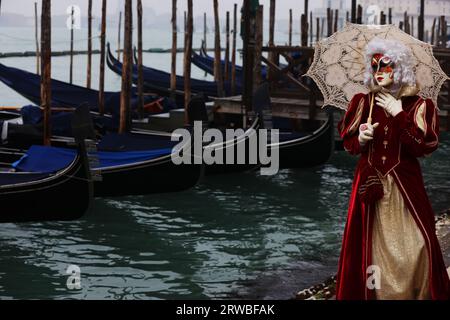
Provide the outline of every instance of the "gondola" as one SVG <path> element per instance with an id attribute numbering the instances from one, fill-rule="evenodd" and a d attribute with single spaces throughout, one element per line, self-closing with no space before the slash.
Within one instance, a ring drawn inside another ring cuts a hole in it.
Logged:
<path id="1" fill-rule="evenodd" d="M 52 94 L 52 107 L 57 107 L 76 108 L 83 105 L 89 106 L 90 110 L 94 112 L 99 112 L 99 91 L 90 89 L 61 81 L 53 79 L 51 80 Z M 40 86 L 41 76 L 19 69 L 7 66 L 0 63 L 0 81 L 21 95 L 35 104 L 40 106 Z M 144 109 L 151 114 L 167 112 L 172 106 L 169 102 L 156 95 L 146 95 L 144 98 Z M 105 112 L 109 114 L 119 114 L 121 92 L 105 92 Z M 137 112 L 138 99 L 136 89 L 133 89 L 131 106 L 133 111 Z"/>
<path id="2" fill-rule="evenodd" d="M 47 157 L 48 154 L 56 155 L 65 153 L 63 149 L 51 147 L 33 146 L 28 150 L 27 157 L 22 158 L 22 162 L 33 163 L 37 166 L 28 168 L 31 170 L 21 170 L 17 164 L 13 165 L 6 160 L 12 159 L 13 150 L 5 149 L 0 149 L 0 201 L 2 209 L 0 215 L 0 223 L 7 223 L 57 221 L 68 221 L 80 218 L 88 211 L 92 200 L 93 188 L 85 145 L 84 145 L 86 121 L 86 112 L 80 109 L 75 113 L 73 122 L 76 139 L 76 150 L 62 163 L 56 162 L 54 157 Z"/>
<path id="3" fill-rule="evenodd" d="M 269 154 L 275 151 L 279 152 L 279 169 L 308 168 L 324 164 L 329 160 L 334 150 L 334 119 L 333 112 L 329 110 L 327 120 L 322 123 L 317 129 L 311 132 L 298 132 L 283 129 L 279 131 L 278 142 L 268 143 Z M 248 162 L 249 150 L 249 141 L 252 137 L 259 146 L 259 140 L 258 130 L 263 129 L 262 122 L 265 113 L 271 104 L 270 99 L 269 88 L 266 82 L 257 89 L 254 94 L 254 108 L 255 116 L 250 127 L 246 130 L 244 134 L 233 140 L 229 140 L 222 143 L 211 144 L 205 147 L 214 149 L 216 151 L 221 150 L 225 156 L 227 150 L 232 148 L 236 151 L 241 147 L 245 150 L 246 160 L 245 164 L 223 165 L 207 165 L 205 169 L 207 175 L 252 170 L 261 167 L 260 163 L 255 165 Z"/>
<path id="4" fill-rule="evenodd" d="M 144 84 L 146 91 L 159 94 L 159 95 L 170 96 L 170 82 L 171 76 L 169 73 L 148 67 L 143 67 L 144 80 Z M 203 93 L 207 97 L 218 97 L 218 87 L 216 82 L 195 79 L 191 79 L 191 85 L 192 93 L 195 94 Z M 115 58 L 111 51 L 109 44 L 108 45 L 107 63 L 109 68 L 118 75 L 122 75 L 122 63 Z M 184 89 L 184 77 L 180 76 L 177 76 L 177 85 L 176 89 L 178 93 L 180 97 Z M 231 94 L 231 82 L 224 82 L 224 92 L 226 96 Z M 137 85 L 138 77 L 137 65 L 133 65 L 133 82 Z M 236 94 L 240 94 L 242 91 L 242 86 L 238 83 L 236 89 Z"/>
<path id="5" fill-rule="evenodd" d="M 199 53 L 194 51 L 192 57 L 192 63 L 202 70 L 211 75 L 214 75 L 214 64 L 215 58 L 211 57 L 206 51 L 203 44 Z M 242 83 L 243 79 L 244 70 L 242 66 L 236 64 L 235 68 L 236 78 L 239 83 Z M 261 67 L 262 80 L 266 79 L 267 73 L 267 67 L 263 65 Z M 221 60 L 222 71 L 222 75 L 225 75 L 226 60 Z M 232 70 L 231 61 L 228 63 L 229 67 L 229 73 L 231 76 Z"/>
<path id="6" fill-rule="evenodd" d="M 183 191 L 196 185 L 204 173 L 202 164 L 188 164 L 174 165 L 172 157 L 176 151 L 173 147 L 178 143 L 171 141 L 171 134 L 139 131 L 133 131 L 125 134 L 111 133 L 104 134 L 97 144 L 97 150 L 91 154 L 97 161 L 92 166 L 92 172 L 102 179 L 94 181 L 95 197 L 114 197 L 134 195 L 142 195 Z M 41 142 L 42 130 L 42 125 L 28 125 L 12 123 L 8 125 L 8 135 L 3 143 L 14 152 L 15 157 L 20 157 L 22 150 L 31 144 Z M 53 136 L 52 143 L 60 147 L 69 147 L 73 139 L 67 134 L 63 136 Z M 61 120 L 58 125 L 62 125 Z"/>
<path id="7" fill-rule="evenodd" d="M 174 144 L 171 140 L 171 136 L 166 133 L 133 132 L 122 135 L 109 132 L 117 129 L 118 117 L 94 117 L 98 126 L 105 130 L 99 143 L 99 152 L 109 161 L 100 161 L 100 167 L 94 167 L 94 172 L 101 174 L 102 181 L 95 181 L 95 197 L 111 197 L 133 195 L 140 195 L 182 191 L 195 186 L 203 174 L 203 166 L 194 164 L 190 165 L 174 165 L 171 159 Z M 21 154 L 27 148 L 42 141 L 42 124 L 39 118 L 41 114 L 38 108 L 23 108 L 21 113 L 17 113 L 17 118 L 22 118 L 26 110 L 38 110 L 37 117 L 32 116 L 33 112 L 28 112 L 26 116 L 33 119 L 27 119 L 32 122 L 24 124 L 16 119 L 9 119 L 0 126 L 0 132 L 8 131 L 2 138 L 2 143 L 10 148 L 16 149 L 14 154 Z M 25 71 L 0 65 L 0 77 L 3 82 L 33 102 L 40 98 L 40 85 L 37 76 Z M 53 102 L 57 105 L 76 106 L 89 98 L 96 101 L 98 97 L 96 92 L 92 95 L 93 90 L 88 90 L 84 88 L 54 80 L 52 81 Z M 53 142 L 62 148 L 70 142 L 71 131 L 67 123 L 71 113 L 60 112 L 53 115 Z M 79 100 L 75 102 L 70 101 L 71 94 L 64 98 L 64 92 L 71 93 L 77 92 L 81 96 L 87 92 L 87 97 L 75 97 Z M 7 112 L 5 117 L 10 118 L 15 113 Z M 114 155 L 121 160 L 117 161 L 113 159 Z M 114 110 L 107 105 L 107 110 Z"/>

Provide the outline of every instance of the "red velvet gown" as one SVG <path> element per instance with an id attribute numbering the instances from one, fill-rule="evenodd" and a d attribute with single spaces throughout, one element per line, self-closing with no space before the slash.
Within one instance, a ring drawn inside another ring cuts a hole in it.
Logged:
<path id="1" fill-rule="evenodd" d="M 374 140 L 361 148 L 358 139 L 360 124 L 366 123 L 368 118 L 371 94 L 357 94 L 351 102 L 344 118 L 338 126 L 346 150 L 353 155 L 361 155 L 356 169 L 348 211 L 348 217 L 344 233 L 337 278 L 337 300 L 362 300 L 375 299 L 375 292 L 367 287 L 367 268 L 371 265 L 372 253 L 372 231 L 375 203 L 362 200 L 363 191 L 370 186 L 373 180 L 365 174 L 367 168 L 375 169 L 379 176 L 391 175 L 399 189 L 405 203 L 422 234 L 425 241 L 429 259 L 429 287 L 431 299 L 445 300 L 450 298 L 450 283 L 435 230 L 435 217 L 425 189 L 418 157 L 430 154 L 438 148 L 439 127 L 437 111 L 431 100 L 424 100 L 417 96 L 402 96 L 403 111 L 395 117 L 391 117 L 380 107 L 375 104 L 373 112 L 373 123 L 380 123 L 374 134 Z"/>

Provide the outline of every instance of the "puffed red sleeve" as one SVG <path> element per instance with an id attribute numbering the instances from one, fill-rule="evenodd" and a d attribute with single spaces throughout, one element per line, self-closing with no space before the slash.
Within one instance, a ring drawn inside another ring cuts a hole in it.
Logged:
<path id="1" fill-rule="evenodd" d="M 343 118 L 338 125 L 339 134 L 343 140 L 343 144 L 346 151 L 353 155 L 361 154 L 362 150 L 358 140 L 359 132 L 359 126 L 363 123 L 362 120 L 365 102 L 366 94 L 356 94 L 352 99 L 349 104 L 348 110 Z"/>
<path id="2" fill-rule="evenodd" d="M 420 157 L 431 154 L 433 152 L 437 149 L 439 141 L 439 118 L 437 109 L 434 104 L 430 99 L 425 100 L 419 99 L 413 108 L 408 113 L 404 111 L 400 112 L 395 118 L 397 124 L 400 131 L 400 138 L 405 150 L 415 157 Z"/>

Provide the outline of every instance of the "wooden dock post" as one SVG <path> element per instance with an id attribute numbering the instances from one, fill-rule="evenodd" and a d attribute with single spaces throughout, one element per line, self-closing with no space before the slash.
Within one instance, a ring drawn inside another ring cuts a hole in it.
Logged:
<path id="1" fill-rule="evenodd" d="M 352 0 L 351 7 L 351 23 L 357 23 L 357 0 Z"/>
<path id="2" fill-rule="evenodd" d="M 392 8 L 389 8 L 388 13 L 388 23 L 391 24 L 393 23 L 392 18 Z"/>
<path id="3" fill-rule="evenodd" d="M 313 16 L 312 11 L 310 11 L 309 28 L 310 44 L 308 45 L 312 46 L 313 42 L 313 30 L 314 26 L 313 21 Z"/>
<path id="4" fill-rule="evenodd" d="M 275 28 L 275 21 L 276 5 L 275 0 L 271 0 L 270 2 L 269 15 L 269 40 L 268 44 L 269 48 L 274 46 Z M 273 52 L 269 52 L 269 61 L 274 62 L 275 62 L 275 55 Z M 273 75 L 271 71 L 269 69 L 269 74 L 270 74 L 269 78 L 272 79 Z"/>
<path id="5" fill-rule="evenodd" d="M 356 22 L 358 24 L 362 24 L 363 8 L 361 5 L 358 5 L 357 13 L 357 17 Z"/>
<path id="6" fill-rule="evenodd" d="M 318 17 L 316 17 L 316 42 L 319 42 L 320 40 L 320 18 Z"/>
<path id="7" fill-rule="evenodd" d="M 185 123 L 187 126 L 190 122 L 187 110 L 189 103 L 191 99 L 191 65 L 192 51 L 193 29 L 193 0 L 187 0 L 188 5 L 187 20 L 186 29 L 187 33 L 185 46 L 184 63 L 184 91 L 185 95 L 184 97 L 185 119 Z"/>
<path id="8" fill-rule="evenodd" d="M 350 22 L 350 15 L 349 11 L 346 11 L 346 22 Z"/>
<path id="9" fill-rule="evenodd" d="M 431 45 L 435 45 L 435 38 L 436 32 L 435 34 L 436 28 L 436 18 L 434 18 L 433 21 L 431 33 Z"/>
<path id="10" fill-rule="evenodd" d="M 254 49 L 255 54 L 254 58 L 255 62 L 253 70 L 253 81 L 256 86 L 259 86 L 262 82 L 262 58 L 263 36 L 263 12 L 264 8 L 261 4 L 256 11 L 255 35 L 255 51 Z"/>
<path id="11" fill-rule="evenodd" d="M 117 58 L 120 62 L 121 52 L 121 38 L 122 20 L 122 11 L 119 12 L 119 17 L 118 34 L 118 41 L 117 54 L 118 52 Z"/>
<path id="12" fill-rule="evenodd" d="M 330 37 L 332 34 L 332 22 L 333 18 L 332 11 L 330 8 L 327 8 L 327 37 Z"/>
<path id="13" fill-rule="evenodd" d="M 220 28 L 218 8 L 218 0 L 214 0 L 214 9 L 215 31 L 215 48 L 214 71 L 214 78 L 218 85 L 218 96 L 223 98 L 224 94 L 223 79 L 221 63 L 221 56 L 220 33 Z"/>
<path id="14" fill-rule="evenodd" d="M 425 4 L 425 0 L 420 0 L 420 13 L 418 23 L 418 36 L 419 40 L 423 41 L 424 39 L 424 16 Z"/>
<path id="15" fill-rule="evenodd" d="M 124 133 L 128 131 L 130 127 L 131 120 L 130 115 L 131 98 L 132 80 L 132 74 L 131 76 L 133 60 L 132 47 L 132 0 L 124 0 L 125 4 L 124 15 L 124 34 L 123 57 L 122 84 L 121 96 L 120 113 L 120 120 L 119 133 Z"/>
<path id="16" fill-rule="evenodd" d="M 403 23 L 404 27 L 404 31 L 409 34 L 410 34 L 409 21 L 408 13 L 405 11 L 404 15 L 404 19 Z"/>
<path id="17" fill-rule="evenodd" d="M 308 33 L 307 16 L 306 14 L 302 14 L 301 17 L 301 46 L 305 47 L 307 46 L 308 38 Z"/>
<path id="18" fill-rule="evenodd" d="M 292 40 L 293 24 L 293 12 L 291 8 L 289 11 L 289 38 L 288 45 L 291 46 L 292 46 Z"/>
<path id="19" fill-rule="evenodd" d="M 171 98 L 175 99 L 176 94 L 177 82 L 177 72 L 176 68 L 177 62 L 177 0 L 172 0 L 172 39 L 171 62 L 171 78 L 170 82 Z"/>
<path id="20" fill-rule="evenodd" d="M 44 130 L 43 143 L 47 146 L 51 145 L 51 104 L 51 0 L 42 0 L 41 17 L 41 61 L 42 65 L 41 69 L 42 73 L 41 82 L 41 106 L 43 110 L 44 122 Z"/>
<path id="21" fill-rule="evenodd" d="M 226 13 L 226 40 L 225 59 L 225 81 L 229 82 L 230 78 L 230 30 L 230 13 L 228 10 Z"/>
<path id="22" fill-rule="evenodd" d="M 39 75 L 40 73 L 40 47 L 39 43 L 38 26 L 38 11 L 37 6 L 38 6 L 37 2 L 34 3 L 35 11 L 35 37 L 36 55 L 36 74 Z"/>
<path id="23" fill-rule="evenodd" d="M 308 0 L 304 0 L 304 13 L 306 17 L 306 29 L 308 34 L 309 25 L 310 21 L 308 21 L 309 4 L 309 1 Z M 308 40 L 308 35 L 307 38 Z"/>
<path id="24" fill-rule="evenodd" d="M 446 46 L 447 40 L 447 23 L 444 15 L 443 14 L 440 18 L 441 22 L 440 24 L 441 26 L 440 46 L 443 48 L 447 47 Z"/>
<path id="25" fill-rule="evenodd" d="M 334 25 L 334 32 L 337 32 L 338 28 L 339 12 L 339 10 L 337 9 L 335 10 Z"/>
<path id="26" fill-rule="evenodd" d="M 308 23 L 308 1 L 306 0 L 305 1 L 304 13 L 301 16 L 301 46 L 306 47 L 308 44 L 308 28 L 309 30 Z"/>
<path id="27" fill-rule="evenodd" d="M 204 31 L 203 39 L 203 43 L 205 51 L 207 51 L 207 15 L 205 11 L 203 19 L 204 20 L 203 23 L 204 28 L 203 33 Z"/>
<path id="28" fill-rule="evenodd" d="M 88 3 L 88 44 L 87 65 L 87 75 L 86 86 L 89 90 L 91 87 L 91 78 L 92 58 L 92 0 L 89 0 Z"/>
<path id="29" fill-rule="evenodd" d="M 141 119 L 144 117 L 144 87 L 143 64 L 143 20 L 142 22 L 143 16 L 143 11 L 142 0 L 137 0 L 138 30 L 137 29 L 138 35 L 138 92 L 138 112 Z"/>
<path id="30" fill-rule="evenodd" d="M 237 36 L 237 4 L 234 4 L 233 22 L 233 26 L 232 55 L 232 60 L 231 65 L 232 63 L 231 70 L 231 94 L 234 95 L 236 94 L 236 56 Z"/>
<path id="31" fill-rule="evenodd" d="M 325 22 L 325 18 L 321 18 L 321 23 L 320 38 L 322 39 L 324 35 Z"/>
<path id="32" fill-rule="evenodd" d="M 74 83 L 73 82 L 73 60 L 74 42 L 74 8 L 72 5 L 71 14 L 71 23 L 70 42 L 70 77 L 70 84 Z"/>
<path id="33" fill-rule="evenodd" d="M 243 14 L 242 19 L 244 23 L 244 28 L 243 33 L 244 37 L 243 42 L 243 58 L 244 76 L 243 83 L 244 85 L 242 99 L 242 106 L 243 128 L 245 129 L 247 126 L 247 112 L 251 112 L 253 105 L 253 78 L 254 54 L 254 39 L 251 39 L 253 35 L 251 30 L 252 10 L 252 0 L 244 0 Z"/>
<path id="34" fill-rule="evenodd" d="M 100 46 L 101 53 L 100 54 L 100 64 L 99 87 L 99 111 L 102 116 L 104 114 L 105 106 L 104 88 L 105 78 L 105 69 L 106 47 L 105 49 L 106 43 L 106 23 L 107 5 L 106 0 L 102 0 L 102 12 Z"/>
<path id="35" fill-rule="evenodd" d="M 386 25 L 386 15 L 383 10 L 382 12 L 381 10 L 380 17 L 380 25 Z"/>

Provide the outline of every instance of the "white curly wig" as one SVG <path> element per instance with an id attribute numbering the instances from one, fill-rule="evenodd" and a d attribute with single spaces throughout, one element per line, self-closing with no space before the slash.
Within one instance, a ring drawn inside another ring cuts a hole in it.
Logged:
<path id="1" fill-rule="evenodd" d="M 373 55 L 377 53 L 384 54 L 392 60 L 394 64 L 394 84 L 391 91 L 396 91 L 401 87 L 406 85 L 409 86 L 416 86 L 416 78 L 414 70 L 414 58 L 411 49 L 402 44 L 395 41 L 377 38 L 373 38 L 367 45 L 365 58 L 366 62 L 366 70 L 364 80 L 365 85 L 371 87 L 375 87 L 377 86 L 374 80 L 371 62 Z"/>

